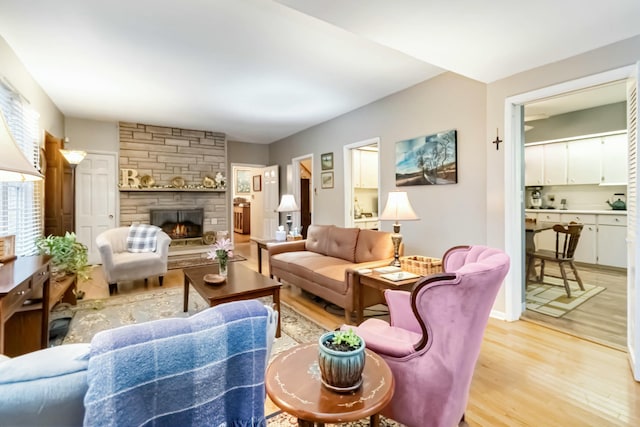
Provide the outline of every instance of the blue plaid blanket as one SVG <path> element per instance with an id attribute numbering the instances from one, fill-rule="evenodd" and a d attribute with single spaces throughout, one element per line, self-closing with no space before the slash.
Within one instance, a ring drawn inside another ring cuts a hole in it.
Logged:
<path id="1" fill-rule="evenodd" d="M 155 252 L 157 244 L 157 234 L 161 229 L 156 226 L 145 224 L 135 224 L 130 226 L 129 232 L 127 238 L 127 251 L 137 253 L 144 252 Z"/>
<path id="2" fill-rule="evenodd" d="M 89 388 L 85 396 L 85 426 L 266 426 L 264 415 L 265 390 L 264 379 L 267 360 L 267 327 L 274 313 L 255 299 L 224 304 L 203 311 L 189 318 L 163 319 L 99 332 L 92 340 L 87 379 Z"/>

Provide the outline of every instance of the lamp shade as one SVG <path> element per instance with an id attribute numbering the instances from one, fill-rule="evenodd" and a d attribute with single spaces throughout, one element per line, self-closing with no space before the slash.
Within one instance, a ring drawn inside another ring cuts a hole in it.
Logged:
<path id="1" fill-rule="evenodd" d="M 23 153 L 14 140 L 9 130 L 3 114 L 0 113 L 1 120 L 0 129 L 0 182 L 19 181 L 35 181 L 43 178 Z"/>
<path id="2" fill-rule="evenodd" d="M 394 191 L 396 192 L 389 192 L 386 205 L 379 219 L 384 220 L 392 220 L 396 221 L 401 220 L 405 221 L 410 220 L 418 220 L 419 218 L 414 211 L 410 203 L 406 192 Z"/>
<path id="3" fill-rule="evenodd" d="M 300 209 L 296 203 L 293 194 L 284 194 L 282 196 L 280 204 L 277 209 L 278 212 L 288 212 L 299 211 Z"/>
<path id="4" fill-rule="evenodd" d="M 60 153 L 64 156 L 68 163 L 72 165 L 76 165 L 80 163 L 84 158 L 87 154 L 86 151 L 77 150 L 73 150 L 59 149 Z"/>

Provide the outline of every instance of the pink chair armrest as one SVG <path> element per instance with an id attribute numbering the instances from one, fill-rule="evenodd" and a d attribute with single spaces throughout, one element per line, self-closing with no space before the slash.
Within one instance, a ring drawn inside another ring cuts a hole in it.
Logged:
<path id="1" fill-rule="evenodd" d="M 421 327 L 411 308 L 411 293 L 407 291 L 391 290 L 386 290 L 384 294 L 389 309 L 390 317 L 390 324 L 394 327 L 408 330 L 412 332 L 421 334 Z"/>

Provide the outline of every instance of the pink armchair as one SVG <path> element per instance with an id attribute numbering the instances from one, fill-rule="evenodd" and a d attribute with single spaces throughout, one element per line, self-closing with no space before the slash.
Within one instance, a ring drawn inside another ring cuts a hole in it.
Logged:
<path id="1" fill-rule="evenodd" d="M 393 372 L 396 388 L 392 402 L 382 411 L 384 415 L 408 426 L 433 427 L 454 427 L 463 419 L 472 378 L 488 318 L 498 291 L 509 268 L 509 257 L 501 251 L 483 246 L 460 246 L 448 250 L 443 257 L 444 273 L 425 277 L 418 282 L 412 292 L 389 290 L 385 291 L 385 297 L 389 307 L 391 323 L 378 319 L 368 319 L 354 330 L 364 338 L 367 347 L 384 358 Z M 345 325 L 343 329 L 353 326 Z"/>

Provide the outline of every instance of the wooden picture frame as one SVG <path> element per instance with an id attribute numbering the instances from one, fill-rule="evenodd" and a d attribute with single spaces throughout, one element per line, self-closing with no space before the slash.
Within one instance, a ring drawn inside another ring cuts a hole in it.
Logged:
<path id="1" fill-rule="evenodd" d="M 321 188 L 326 189 L 334 188 L 334 173 L 335 172 L 332 171 L 328 172 L 322 172 L 321 175 Z"/>
<path id="2" fill-rule="evenodd" d="M 333 151 L 329 153 L 327 153 L 321 154 L 321 169 L 324 170 L 332 170 L 334 167 Z"/>
<path id="3" fill-rule="evenodd" d="M 261 191 L 261 175 L 256 175 L 254 176 L 253 177 L 253 190 L 254 192 L 258 192 Z"/>
<path id="4" fill-rule="evenodd" d="M 12 260 L 16 258 L 15 251 L 15 235 L 6 236 L 0 237 L 0 262 L 7 262 Z"/>

